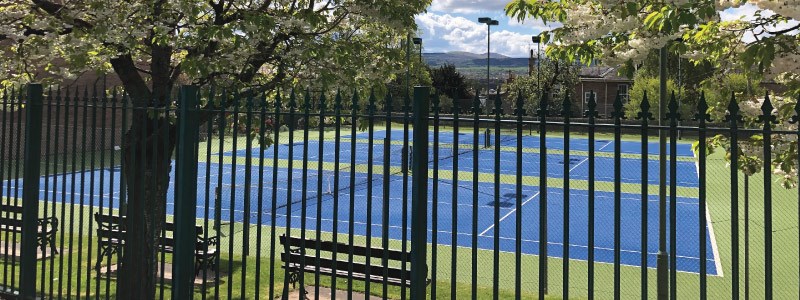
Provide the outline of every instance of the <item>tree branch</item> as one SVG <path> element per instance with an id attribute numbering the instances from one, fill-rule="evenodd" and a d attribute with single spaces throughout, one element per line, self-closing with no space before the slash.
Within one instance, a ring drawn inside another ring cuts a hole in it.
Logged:
<path id="1" fill-rule="evenodd" d="M 800 23 L 799 23 L 796 25 L 782 30 L 774 31 L 770 31 L 765 29 L 766 32 L 773 35 L 779 35 L 786 34 L 792 31 L 800 29 Z"/>
<path id="2" fill-rule="evenodd" d="M 62 14 L 61 14 L 64 8 L 64 5 L 54 3 L 49 1 L 41 0 L 31 0 L 32 3 L 37 7 L 41 9 L 50 15 L 69 23 L 74 26 L 87 29 L 93 28 L 93 25 L 84 20 L 76 18 L 65 20 Z"/>

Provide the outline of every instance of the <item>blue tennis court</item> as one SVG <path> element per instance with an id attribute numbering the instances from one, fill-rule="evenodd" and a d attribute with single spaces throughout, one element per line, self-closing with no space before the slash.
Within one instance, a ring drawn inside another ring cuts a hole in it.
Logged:
<path id="1" fill-rule="evenodd" d="M 517 153 L 513 151 L 501 151 L 499 166 L 495 166 L 494 149 L 480 147 L 477 152 L 470 147 L 458 147 L 458 172 L 472 172 L 476 153 L 478 162 L 478 170 L 482 173 L 494 174 L 496 167 L 500 167 L 500 174 L 517 175 L 516 165 Z M 354 151 L 352 143 L 344 141 L 336 148 L 334 142 L 327 141 L 323 142 L 323 149 L 320 153 L 320 141 L 310 141 L 307 146 L 309 152 L 307 158 L 311 161 L 318 161 L 321 155 L 323 162 L 334 162 L 338 155 L 339 162 L 347 165 L 351 162 L 353 152 L 357 153 L 354 161 L 358 164 L 370 164 L 369 155 L 370 148 L 368 143 L 356 142 Z M 547 178 L 564 178 L 564 163 L 570 164 L 569 179 L 589 180 L 589 156 L 572 155 L 565 161 L 563 154 L 547 154 Z M 698 187 L 696 166 L 693 161 L 676 161 L 677 186 Z M 641 159 L 629 158 L 622 158 L 620 162 L 623 171 L 621 181 L 625 183 L 639 184 L 643 182 Z M 601 182 L 614 182 L 614 157 L 599 156 L 594 158 L 595 166 L 595 180 Z M 540 153 L 522 152 L 521 157 L 525 168 L 520 171 L 523 176 L 541 176 Z M 302 160 L 304 156 L 304 146 L 302 141 L 278 146 L 278 159 L 288 159 L 290 149 L 295 160 Z M 439 157 L 438 166 L 440 171 L 452 172 L 454 168 L 454 148 L 447 146 L 439 147 Z M 392 144 L 390 149 L 389 162 L 391 166 L 400 167 L 403 163 L 402 158 L 403 146 Z M 372 164 L 376 166 L 384 166 L 384 143 L 376 142 L 372 148 Z M 659 184 L 659 162 L 655 160 L 648 160 L 648 184 Z M 235 151 L 236 157 L 243 157 L 248 153 L 247 148 Z M 274 149 L 270 148 L 263 156 L 268 159 L 274 158 Z M 260 149 L 252 149 L 251 153 L 252 157 L 259 157 Z M 434 162 L 433 149 L 429 150 L 428 161 Z M 224 156 L 232 156 L 235 152 L 227 152 Z M 612 143 L 607 141 L 603 145 L 607 148 Z M 433 168 L 432 163 L 429 168 Z"/>
<path id="2" fill-rule="evenodd" d="M 403 175 L 395 173 L 385 178 L 380 174 L 350 173 L 348 165 L 352 153 L 349 142 L 341 142 L 339 151 L 335 153 L 334 143 L 325 141 L 321 156 L 318 142 L 309 142 L 309 161 L 332 162 L 338 152 L 342 164 L 337 183 L 333 170 L 309 170 L 305 178 L 299 164 L 291 171 L 280 166 L 275 179 L 272 167 L 265 167 L 264 174 L 258 174 L 258 159 L 251 166 L 252 185 L 246 187 L 243 176 L 249 171 L 245 166 L 199 162 L 197 217 L 213 219 L 217 211 L 222 222 L 243 222 L 247 214 L 251 224 L 256 224 L 260 214 L 263 224 L 299 228 L 305 207 L 306 229 L 345 233 L 351 232 L 365 236 L 369 227 L 374 238 L 383 234 L 384 204 L 388 209 L 388 238 L 401 240 L 404 230 L 410 235 L 410 229 L 403 227 L 404 215 L 410 224 L 411 207 L 409 187 L 408 202 L 403 206 Z M 519 196 L 513 184 L 502 184 L 498 192 L 489 178 L 487 182 L 478 182 L 474 191 L 472 181 L 460 181 L 453 195 L 453 182 L 449 180 L 429 181 L 429 230 L 436 223 L 438 233 L 437 244 L 513 252 L 518 241 L 524 254 L 539 254 L 539 206 L 542 192 L 534 181 L 527 180 Z M 118 207 L 120 169 L 104 169 L 41 177 L 41 186 L 48 185 L 48 199 L 60 202 L 109 207 Z M 699 272 L 700 263 L 707 264 L 709 274 L 717 275 L 719 270 L 718 256 L 713 247 L 711 219 L 705 229 L 705 243 L 700 244 L 698 199 L 681 197 L 677 199 L 677 269 L 683 272 Z M 657 247 L 657 196 L 648 198 L 648 232 L 647 249 L 641 249 L 641 195 L 623 193 L 621 217 L 623 230 L 621 250 L 622 264 L 640 266 L 642 255 L 646 255 L 649 267 L 655 267 Z M 583 190 L 570 190 L 569 243 L 569 259 L 588 260 L 588 193 Z M 613 263 L 613 192 L 595 192 L 595 260 L 602 263 Z M 547 190 L 548 220 L 548 256 L 563 257 L 563 189 L 550 186 Z M 697 175 L 692 162 L 678 162 L 678 186 L 697 187 Z M 570 163 L 569 175 L 571 179 L 588 179 L 587 157 L 572 155 L 566 163 Z M 623 182 L 641 183 L 640 160 L 623 160 Z M 564 155 L 547 155 L 548 177 L 563 179 Z M 597 157 L 597 181 L 612 181 L 613 158 Z M 477 152 L 480 172 L 490 174 L 494 172 L 493 149 L 484 149 Z M 539 154 L 524 152 L 524 176 L 539 176 Z M 503 151 L 501 155 L 500 173 L 506 175 L 515 175 L 516 152 Z M 459 155 L 458 171 L 471 172 L 474 152 Z M 368 143 L 357 142 L 355 151 L 357 163 L 368 163 Z M 375 143 L 373 150 L 373 165 L 383 165 L 383 143 Z M 435 204 L 438 210 L 437 219 L 433 220 L 432 184 L 438 184 L 439 190 Z M 440 171 L 452 170 L 454 161 L 450 158 L 438 160 Z M 389 156 L 389 165 L 398 166 L 403 162 L 393 147 Z M 649 184 L 656 183 L 657 162 L 650 161 Z M 168 192 L 167 214 L 173 213 L 174 182 Z M 303 159 L 302 144 L 295 142 L 293 158 Z M 517 238 L 515 225 L 517 216 L 522 216 L 522 235 Z M 708 248 L 708 261 L 699 262 L 700 246 Z M 279 145 L 279 158 L 288 158 L 288 145 Z M 22 179 L 3 183 L 3 187 L 21 185 Z M 222 192 L 221 199 L 214 200 L 214 190 L 219 186 Z M 275 148 L 268 148 L 264 153 L 270 162 Z M 500 239 L 500 249 L 493 249 L 495 235 Z M 389 185 L 388 198 L 383 193 L 385 179 Z M 244 149 L 235 153 L 239 158 L 249 151 Z M 452 148 L 450 153 L 440 153 L 441 158 L 452 156 Z M 250 196 L 249 207 L 244 202 L 246 193 Z M 521 210 L 516 210 L 517 199 L 521 199 Z M 500 202 L 495 202 L 495 194 L 500 195 Z M 458 241 L 451 240 L 454 231 Z M 222 153 L 230 158 L 233 152 Z M 356 184 L 351 186 L 351 174 Z M 367 194 L 371 185 L 372 197 Z M 427 238 L 432 242 L 432 231 Z"/>
<path id="3" fill-rule="evenodd" d="M 562 137 L 556 137 L 561 133 L 553 133 L 546 138 L 546 145 L 547 149 L 558 150 L 564 150 L 566 142 Z M 620 147 L 621 153 L 628 154 L 641 154 L 641 142 L 631 141 L 622 141 Z M 589 140 L 585 138 L 571 138 L 569 141 L 570 151 L 589 151 Z M 613 141 L 600 139 L 595 139 L 595 151 L 603 153 L 614 153 L 614 148 Z M 524 148 L 539 149 L 540 145 L 540 136 L 523 135 L 522 140 L 522 144 Z M 678 143 L 676 146 L 677 150 L 676 155 L 683 157 L 693 157 L 694 155 L 690 143 Z M 474 141 L 474 132 L 462 129 L 458 136 L 459 144 L 466 145 L 472 145 Z M 455 142 L 455 136 L 453 132 L 447 131 L 442 131 L 438 134 L 440 143 L 444 143 L 451 144 Z M 510 147 L 515 147 L 517 143 L 515 135 L 501 135 L 501 146 Z M 403 130 L 391 130 L 391 141 L 404 141 L 404 134 Z M 659 145 L 656 141 L 648 143 L 648 154 L 653 155 L 658 155 Z M 381 131 L 375 131 L 373 135 L 376 141 L 381 141 L 387 137 L 387 131 L 383 130 Z M 368 133 L 361 133 L 356 135 L 356 139 L 366 140 L 370 137 Z M 478 141 L 482 146 L 485 142 L 485 134 L 482 132 L 478 134 Z M 413 134 L 413 130 L 409 130 L 408 136 L 409 144 Z M 431 130 L 429 133 L 429 140 L 433 142 L 434 134 Z M 490 135 L 491 143 L 494 143 L 494 137 Z M 349 135 L 345 135 L 344 138 L 349 138 Z M 670 153 L 668 147 L 667 154 Z M 493 129 L 491 134 L 494 134 Z"/>
<path id="4" fill-rule="evenodd" d="M 291 220 L 291 228 L 299 228 L 304 206 L 306 210 L 306 229 L 315 231 L 319 220 L 319 230 L 330 232 L 337 226 L 340 233 L 349 233 L 351 215 L 353 219 L 353 234 L 366 235 L 370 223 L 373 237 L 382 237 L 383 227 L 381 222 L 384 208 L 383 175 L 374 175 L 372 179 L 372 198 L 368 198 L 367 174 L 356 173 L 356 184 L 352 190 L 354 211 L 350 209 L 351 203 L 350 172 L 340 173 L 338 190 L 331 173 L 325 172 L 321 179 L 315 171 L 309 170 L 307 178 L 302 176 L 302 170 L 293 170 L 290 181 L 288 169 L 278 168 L 276 210 L 272 214 L 272 172 L 265 172 L 262 179 L 255 167 L 251 169 L 254 182 L 263 182 L 259 201 L 259 188 L 255 185 L 247 190 L 242 176 L 248 170 L 242 166 L 222 165 L 223 173 L 212 172 L 208 191 L 212 196 L 206 199 L 205 176 L 201 174 L 198 180 L 198 199 L 197 216 L 213 218 L 218 204 L 221 221 L 242 222 L 248 212 L 251 224 L 256 224 L 260 211 L 263 224 L 274 224 L 283 228 Z M 453 181 L 440 180 L 437 200 L 438 216 L 438 245 L 453 245 L 452 232 L 457 232 L 457 246 L 493 250 L 494 235 L 499 235 L 501 251 L 514 252 L 516 240 L 515 225 L 518 214 L 522 216 L 522 235 L 519 240 L 524 254 L 539 254 L 539 203 L 541 192 L 537 186 L 523 186 L 521 211 L 516 211 L 516 189 L 514 185 L 502 184 L 500 190 L 499 215 L 494 215 L 494 183 L 480 182 L 477 186 L 477 199 L 473 197 L 472 182 L 459 182 L 456 195 L 452 195 Z M 117 207 L 119 202 L 119 169 L 106 169 L 48 176 L 41 179 L 42 187 L 48 180 L 51 202 L 54 190 L 57 202 L 109 207 Z M 698 204 L 696 199 L 678 198 L 677 259 L 678 271 L 699 272 Z M 641 258 L 641 198 L 636 195 L 623 193 L 622 199 L 622 264 L 639 266 Z M 586 260 L 588 256 L 588 193 L 580 190 L 570 190 L 570 259 Z M 596 262 L 613 263 L 613 192 L 596 192 L 595 248 Z M 563 248 L 563 189 L 548 187 L 548 252 L 550 256 L 561 257 Z M 388 234 L 390 239 L 401 239 L 403 231 L 403 175 L 389 175 Z M 657 197 L 651 196 L 648 202 L 649 234 L 647 254 L 649 267 L 655 267 L 655 254 L 657 250 Z M 707 263 L 709 274 L 717 274 L 716 257 L 707 227 L 706 246 L 709 254 Z M 72 186 L 79 187 L 93 175 L 99 179 L 102 172 L 105 179 L 101 195 L 100 185 L 83 185 L 82 189 L 70 190 Z M 174 182 L 168 192 L 167 214 L 173 214 Z M 219 203 L 213 200 L 213 191 L 222 176 L 222 196 Z M 433 227 L 433 195 L 429 193 L 429 230 Z M 200 171 L 208 167 L 216 171 L 221 165 L 200 163 Z M 250 193 L 251 198 L 249 208 L 245 208 L 244 193 Z M 409 195 L 405 215 L 410 220 L 411 204 Z M 308 191 L 305 199 L 301 196 L 304 182 Z M 457 212 L 457 223 L 453 222 L 453 205 Z M 229 176 L 235 172 L 239 175 L 234 183 Z M 477 245 L 472 244 L 472 235 L 477 235 Z M 12 188 L 23 183 L 11 181 Z M 496 218 L 500 220 L 498 228 L 493 225 Z M 287 190 L 289 180 L 293 190 Z M 115 182 L 109 181 L 113 172 Z M 430 230 L 428 240 L 433 241 Z M 411 232 L 406 226 L 407 235 Z M 289 214 L 289 202 L 292 206 Z"/>

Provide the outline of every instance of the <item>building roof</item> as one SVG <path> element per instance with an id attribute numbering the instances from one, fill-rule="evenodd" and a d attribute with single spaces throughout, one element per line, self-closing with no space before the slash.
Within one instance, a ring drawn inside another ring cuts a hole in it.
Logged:
<path id="1" fill-rule="evenodd" d="M 633 81 L 627 77 L 619 76 L 616 67 L 602 66 L 588 66 L 581 68 L 579 76 L 582 79 L 600 79 L 606 81 Z"/>

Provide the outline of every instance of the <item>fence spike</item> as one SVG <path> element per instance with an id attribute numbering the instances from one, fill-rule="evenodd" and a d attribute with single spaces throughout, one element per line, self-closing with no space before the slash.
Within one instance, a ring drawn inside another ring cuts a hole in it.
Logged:
<path id="1" fill-rule="evenodd" d="M 246 108 L 248 112 L 252 112 L 252 111 L 254 107 L 254 98 L 257 97 L 257 93 L 256 95 L 250 94 L 248 94 L 248 96 L 246 100 Z"/>
<path id="2" fill-rule="evenodd" d="M 58 87 L 57 85 L 55 97 L 55 102 L 57 106 L 61 103 L 60 102 L 62 95 L 62 90 L 60 84 Z"/>
<path id="3" fill-rule="evenodd" d="M 337 89 L 337 93 L 334 101 L 334 111 L 339 112 L 337 111 L 341 111 L 342 105 L 341 91 Z"/>
<path id="4" fill-rule="evenodd" d="M 393 97 L 391 93 L 392 92 L 388 92 L 385 97 L 384 102 L 384 111 L 387 112 L 387 113 L 392 111 L 392 107 Z"/>
<path id="5" fill-rule="evenodd" d="M 374 89 L 375 88 L 371 89 L 370 94 L 368 101 L 367 110 L 370 115 L 374 115 L 377 110 L 376 107 L 376 99 Z"/>
<path id="6" fill-rule="evenodd" d="M 598 113 L 596 109 L 597 107 L 597 103 L 595 98 L 595 94 L 593 90 L 590 90 L 590 95 L 589 100 L 587 104 L 587 108 L 588 108 L 584 113 L 584 117 L 594 117 L 594 118 L 598 117 Z"/>
<path id="7" fill-rule="evenodd" d="M 481 104 L 480 101 L 479 96 L 476 92 L 476 94 L 473 100 L 473 113 L 476 114 L 480 114 L 481 110 L 480 108 Z"/>
<path id="8" fill-rule="evenodd" d="M 725 118 L 725 121 L 730 122 L 740 122 L 742 121 L 742 117 L 743 116 L 739 115 L 740 109 L 740 108 L 736 99 L 735 94 L 734 92 L 731 92 L 731 97 L 729 101 L 729 103 L 727 107 L 728 113 Z"/>
<path id="9" fill-rule="evenodd" d="M 357 113 L 358 112 L 360 108 L 359 103 L 360 101 L 359 96 L 357 90 L 354 90 L 353 93 L 351 100 L 351 111 L 352 109 L 353 113 Z"/>
<path id="10" fill-rule="evenodd" d="M 769 95 L 769 92 L 767 92 L 763 103 L 761 107 L 762 115 L 759 116 L 758 119 L 759 122 L 764 122 L 766 127 L 770 123 L 777 124 L 777 117 L 772 113 L 775 108 L 771 102 Z"/>
<path id="11" fill-rule="evenodd" d="M 681 121 L 680 113 L 678 110 L 679 108 L 675 94 L 674 90 L 671 94 L 670 100 L 668 104 L 668 112 L 665 117 L 667 121 L 668 120 Z"/>
<path id="12" fill-rule="evenodd" d="M 612 113 L 612 115 L 615 119 L 620 120 L 625 118 L 624 108 L 623 105 L 621 95 L 621 91 L 617 90 L 617 92 L 614 103 L 613 104 L 614 110 Z"/>
<path id="13" fill-rule="evenodd" d="M 70 90 L 72 90 L 68 87 L 67 87 L 64 89 L 63 100 L 66 102 L 64 103 L 68 103 L 70 98 Z"/>
<path id="14" fill-rule="evenodd" d="M 524 98 L 522 90 L 517 91 L 517 97 L 515 107 L 515 114 L 518 116 L 523 116 L 525 115 L 524 102 Z"/>
<path id="15" fill-rule="evenodd" d="M 539 108 L 537 110 L 537 114 L 540 118 L 544 118 L 548 115 L 548 110 L 547 91 L 543 91 L 542 95 L 541 96 L 539 104 Z"/>
<path id="16" fill-rule="evenodd" d="M 459 99 L 451 99 L 452 101 L 452 107 L 451 109 L 453 114 L 457 113 L 455 112 L 461 109 L 460 108 Z"/>
<path id="17" fill-rule="evenodd" d="M 302 109 L 305 111 L 309 111 L 311 108 L 311 104 L 312 100 L 311 96 L 311 92 L 309 88 L 306 88 L 306 90 L 304 93 L 304 102 L 302 106 Z"/>
<path id="18" fill-rule="evenodd" d="M 290 109 L 294 109 L 297 108 L 296 95 L 295 89 L 293 88 L 292 87 L 290 94 L 290 96 L 288 106 Z"/>
<path id="19" fill-rule="evenodd" d="M 789 122 L 793 124 L 800 122 L 800 94 L 798 94 L 794 108 L 795 114 L 795 115 L 790 118 Z"/>
<path id="20" fill-rule="evenodd" d="M 694 118 L 694 120 L 699 121 L 706 121 L 711 122 L 711 117 L 709 113 L 708 112 L 709 107 L 707 103 L 707 101 L 705 97 L 705 91 L 701 92 L 701 96 L 699 101 L 697 105 L 697 113 Z"/>
<path id="21" fill-rule="evenodd" d="M 562 109 L 561 116 L 567 118 L 571 117 L 572 113 L 572 102 L 568 92 L 564 92 L 564 98 L 562 102 Z"/>
<path id="22" fill-rule="evenodd" d="M 47 94 L 44 100 L 49 104 L 52 103 L 53 99 L 52 86 L 48 86 L 48 89 Z"/>
<path id="23" fill-rule="evenodd" d="M 640 105 L 640 111 L 637 115 L 636 119 L 639 120 L 652 120 L 654 119 L 652 114 L 650 111 L 651 106 L 648 99 L 647 92 L 648 91 L 644 91 L 644 93 L 642 101 Z"/>

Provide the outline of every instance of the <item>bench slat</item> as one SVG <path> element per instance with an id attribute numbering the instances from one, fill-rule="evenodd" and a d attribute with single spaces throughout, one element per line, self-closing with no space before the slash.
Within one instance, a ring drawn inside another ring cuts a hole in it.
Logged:
<path id="1" fill-rule="evenodd" d="M 367 256 L 368 248 L 359 246 L 352 246 L 352 250 L 350 245 L 343 243 L 335 243 L 331 241 L 319 241 L 315 239 L 308 239 L 304 240 L 297 237 L 292 237 L 280 236 L 280 244 L 285 245 L 288 239 L 289 247 L 299 247 L 307 250 L 315 250 L 327 252 L 332 252 L 335 245 L 337 248 L 337 253 L 353 253 L 354 256 Z M 373 247 L 370 252 L 370 257 L 374 259 L 382 259 L 384 254 L 385 254 L 388 260 L 402 261 L 404 252 L 398 250 L 377 248 Z M 410 262 L 410 254 L 405 254 L 407 262 Z M 317 242 L 319 242 L 319 249 L 317 249 Z"/>
<path id="2" fill-rule="evenodd" d="M 317 267 L 321 268 L 336 269 L 340 271 L 343 270 L 346 274 L 350 265 L 348 261 L 339 260 L 335 260 L 328 258 L 321 257 L 318 265 L 314 256 L 304 255 L 293 253 L 282 253 L 281 256 L 282 261 L 299 265 L 303 263 L 304 258 L 305 260 L 306 269 L 310 266 L 312 270 Z M 353 267 L 353 273 L 366 274 L 383 278 L 384 267 L 380 265 L 367 265 L 364 263 L 354 261 L 352 265 Z M 406 271 L 393 267 L 386 267 L 387 278 L 395 278 L 399 280 L 404 277 L 410 280 L 410 269 Z M 374 263 L 380 264 L 379 261 Z"/>
<path id="3" fill-rule="evenodd" d="M 368 280 L 372 282 L 381 283 L 385 281 L 390 285 L 399 286 L 406 286 L 406 287 L 411 285 L 411 279 L 406 279 L 404 283 L 400 278 L 391 278 L 387 277 L 384 281 L 384 277 L 381 275 L 372 275 L 367 278 L 366 274 L 357 273 L 353 273 L 352 276 L 355 279 L 364 280 Z M 305 265 L 304 271 L 308 273 L 314 273 L 318 271 L 322 274 L 327 274 L 325 275 L 333 274 L 333 270 L 329 268 L 318 268 L 314 266 Z M 347 270 L 340 270 L 342 269 L 336 271 L 336 275 L 340 277 L 346 277 L 349 275 Z M 290 264 L 290 268 L 299 268 L 302 266 L 299 264 Z M 287 266 L 283 266 L 284 270 Z"/>
<path id="4" fill-rule="evenodd" d="M 6 204 L 0 204 L 0 212 L 1 210 L 3 217 L 7 214 L 22 214 L 24 208 L 20 205 Z"/>

